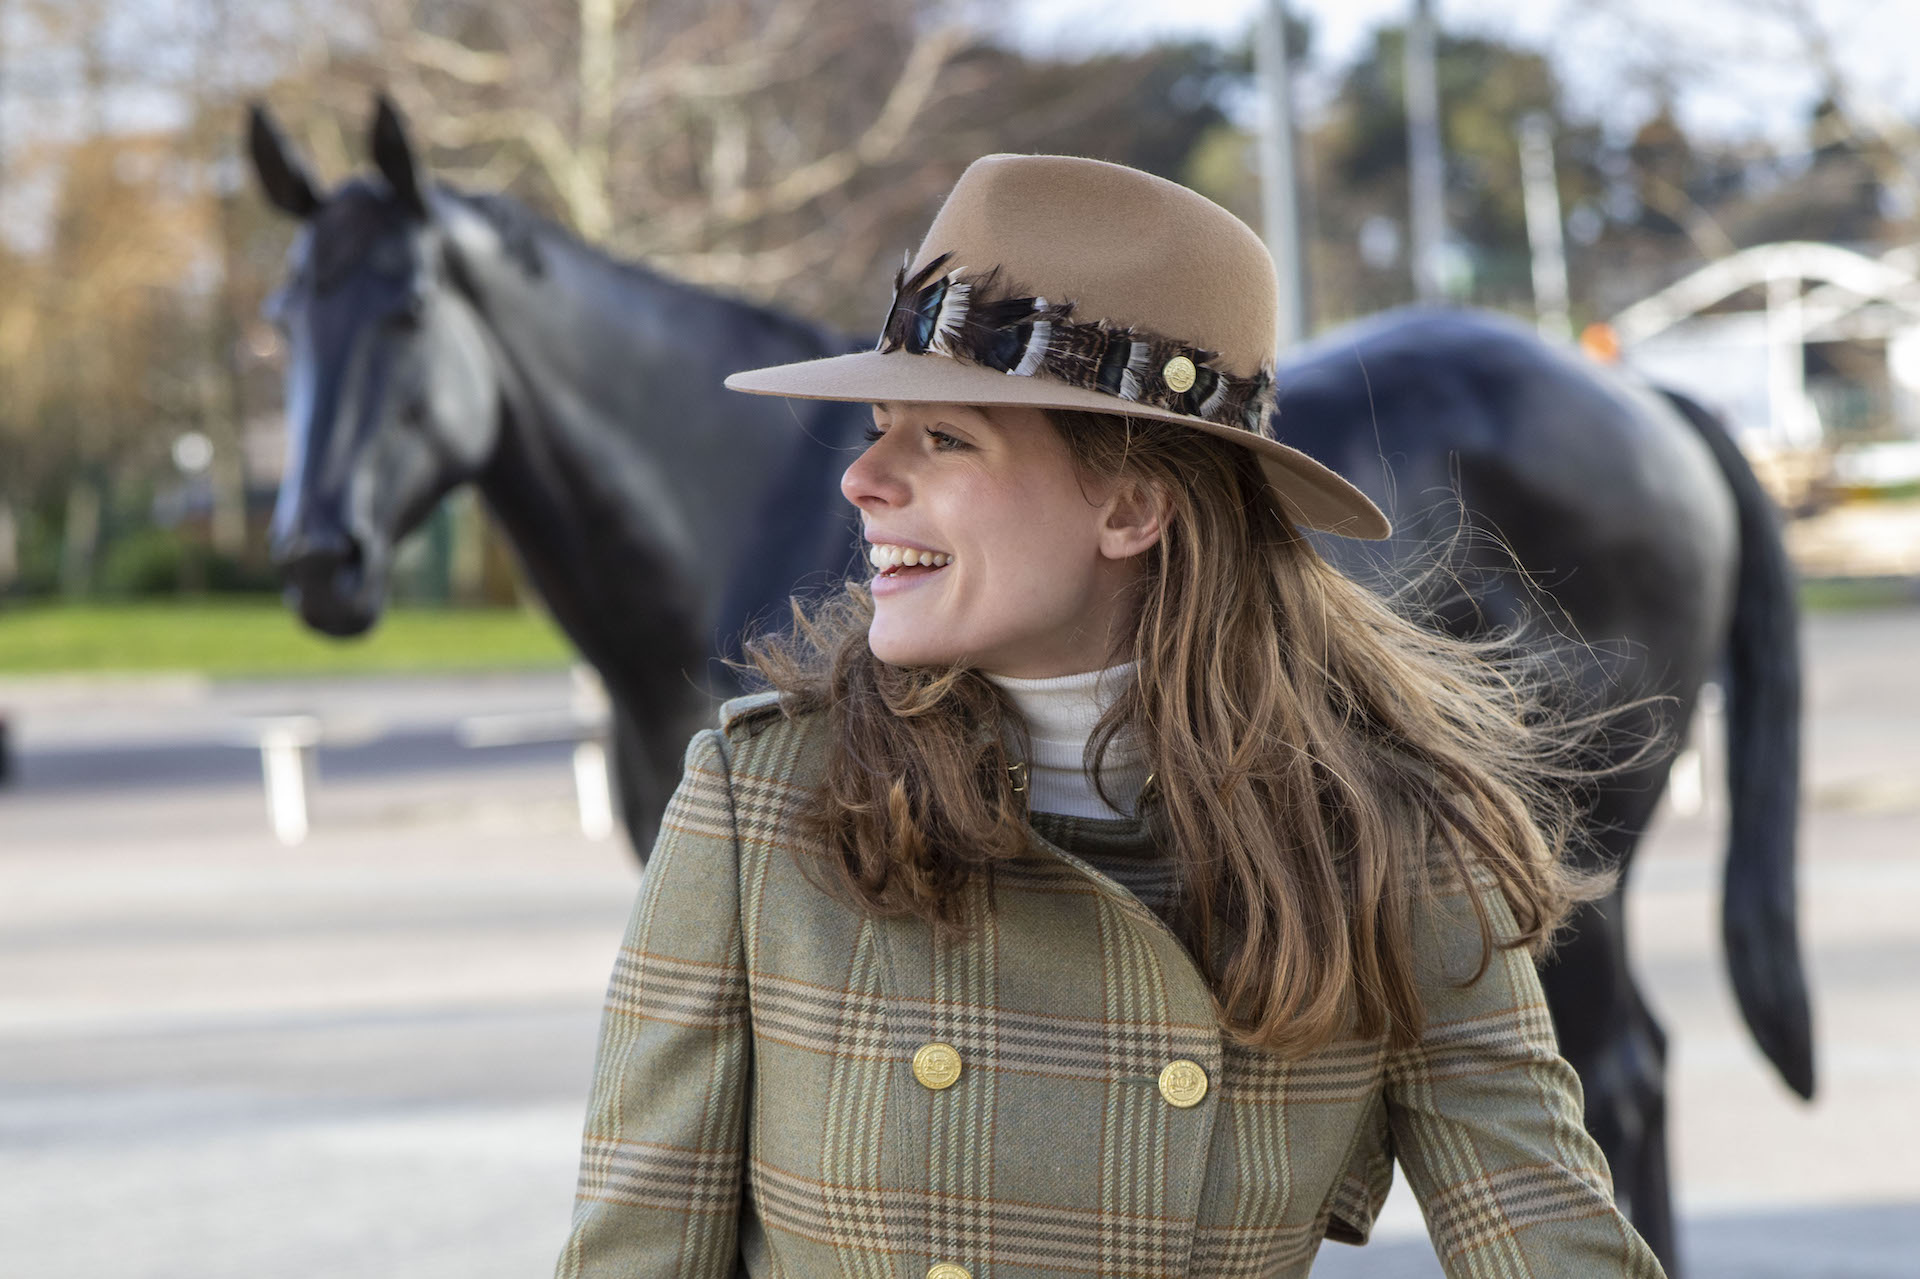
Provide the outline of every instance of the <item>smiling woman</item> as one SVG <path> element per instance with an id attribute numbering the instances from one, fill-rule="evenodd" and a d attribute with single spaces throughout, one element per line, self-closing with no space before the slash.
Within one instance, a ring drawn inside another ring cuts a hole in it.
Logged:
<path id="1" fill-rule="evenodd" d="M 1094 160 L 994 155 L 968 168 L 899 280 L 878 350 L 734 375 L 736 390 L 872 403 L 874 430 L 841 481 L 862 522 L 873 578 L 796 614 L 796 632 L 749 648 L 770 692 L 731 703 L 690 748 L 611 986 L 563 1275 L 901 1274 L 970 1275 L 1305 1276 L 1323 1238 L 1363 1243 L 1398 1160 L 1420 1198 L 1449 1275 L 1658 1276 L 1658 1263 L 1613 1206 L 1606 1162 L 1582 1126 L 1578 1083 L 1558 1053 L 1532 962 L 1571 903 L 1603 887 L 1561 862 L 1587 724 L 1547 713 L 1533 671 L 1499 647 L 1432 634 L 1328 565 L 1300 530 L 1383 537 L 1387 521 L 1351 484 L 1269 434 L 1275 283 L 1264 247 L 1231 215 L 1175 184 Z"/>

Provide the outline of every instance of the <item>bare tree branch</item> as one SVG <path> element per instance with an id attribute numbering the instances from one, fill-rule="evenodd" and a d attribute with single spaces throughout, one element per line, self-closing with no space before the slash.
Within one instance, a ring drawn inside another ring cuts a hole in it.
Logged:
<path id="1" fill-rule="evenodd" d="M 686 211 L 657 229 L 651 252 L 667 251 L 702 227 L 711 232 L 799 209 L 847 183 L 864 168 L 892 160 L 930 98 L 946 63 L 971 37 L 964 28 L 953 26 L 936 30 L 918 39 L 878 116 L 853 143 L 791 171 L 770 184 L 715 200 L 710 208 Z"/>
<path id="2" fill-rule="evenodd" d="M 830 42 L 816 40 L 812 57 L 800 58 L 798 51 L 809 31 L 816 7 L 812 0 L 788 0 L 777 7 L 747 55 L 725 63 L 700 63 L 681 60 L 672 44 L 655 60 L 656 66 L 632 76 L 622 94 L 621 107 L 628 112 L 667 101 L 708 98 L 739 98 L 764 90 L 772 85 L 806 78 L 835 52 Z M 698 27 L 681 35 L 680 43 L 687 43 L 690 36 L 709 34 Z"/>
<path id="3" fill-rule="evenodd" d="M 1888 187 L 1900 190 L 1909 209 L 1920 207 L 1920 130 L 1862 88 L 1857 78 L 1844 69 L 1834 47 L 1831 34 L 1806 0 L 1772 0 L 1769 9 L 1793 29 L 1805 54 L 1818 71 L 1834 111 L 1852 132 L 1852 140 L 1873 166 L 1878 179 Z"/>
<path id="4" fill-rule="evenodd" d="M 577 202 L 588 176 L 579 166 L 577 153 L 557 123 L 543 113 L 529 109 L 508 109 L 459 115 L 430 114 L 425 120 L 424 135 L 432 145 L 448 148 L 464 148 L 491 144 L 522 146 L 543 171 L 551 185 L 567 203 L 569 216 L 577 219 Z M 595 198 L 592 193 L 587 193 L 587 201 Z"/>
<path id="5" fill-rule="evenodd" d="M 456 41 L 416 29 L 408 37 L 405 54 L 415 65 L 436 71 L 468 85 L 502 85 L 510 79 L 513 69 L 512 60 L 505 55 L 472 49 Z"/>
<path id="6" fill-rule="evenodd" d="M 1657 173 L 1647 171 L 1639 174 L 1643 201 L 1670 219 L 1686 234 L 1702 257 L 1710 261 L 1733 254 L 1739 247 L 1716 219 L 1681 187 Z"/>

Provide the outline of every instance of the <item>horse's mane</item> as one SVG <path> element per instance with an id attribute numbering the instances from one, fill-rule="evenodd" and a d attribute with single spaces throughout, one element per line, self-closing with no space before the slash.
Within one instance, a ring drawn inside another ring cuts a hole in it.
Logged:
<path id="1" fill-rule="evenodd" d="M 531 279 L 540 279 L 547 270 L 547 256 L 553 246 L 585 256 L 604 268 L 680 294 L 689 300 L 719 301 L 749 313 L 763 329 L 786 333 L 804 345 L 823 351 L 864 349 L 865 343 L 855 344 L 828 327 L 761 303 L 675 279 L 639 261 L 614 256 L 511 196 L 494 192 L 470 192 L 442 184 L 439 189 L 481 217 L 500 239 L 507 257 Z"/>
<path id="2" fill-rule="evenodd" d="M 545 274 L 546 265 L 541 243 L 543 235 L 573 237 L 517 200 L 500 193 L 462 191 L 443 184 L 442 188 L 481 217 L 499 238 L 507 257 L 528 276 L 537 279 Z M 590 246 L 576 240 L 580 247 L 591 251 Z"/>

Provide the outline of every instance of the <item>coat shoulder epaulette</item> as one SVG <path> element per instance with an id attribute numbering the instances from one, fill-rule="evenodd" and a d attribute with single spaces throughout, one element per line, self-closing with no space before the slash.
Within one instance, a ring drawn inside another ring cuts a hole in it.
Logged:
<path id="1" fill-rule="evenodd" d="M 718 710 L 718 720 L 721 731 L 731 737 L 753 737 L 783 716 L 782 695 L 777 689 L 731 698 L 723 703 Z"/>
<path id="2" fill-rule="evenodd" d="M 716 744 L 727 761 L 727 768 L 737 787 L 742 778 L 778 783 L 777 792 L 789 798 L 812 787 L 827 756 L 827 715 L 819 709 L 797 709 L 792 699 L 775 692 L 766 692 L 729 700 L 721 706 Z"/>

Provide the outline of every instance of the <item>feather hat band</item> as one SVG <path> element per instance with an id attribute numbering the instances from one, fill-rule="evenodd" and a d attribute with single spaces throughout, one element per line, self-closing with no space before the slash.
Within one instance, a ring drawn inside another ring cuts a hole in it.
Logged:
<path id="1" fill-rule="evenodd" d="M 957 181 L 918 251 L 900 272 L 877 346 L 871 351 L 736 373 L 725 385 L 749 393 L 859 402 L 924 402 L 1076 409 L 1187 425 L 1254 451 L 1283 510 L 1301 526 L 1361 538 L 1385 538 L 1391 527 L 1376 505 L 1344 478 L 1271 434 L 1277 286 L 1272 261 L 1258 237 L 1230 213 L 1185 187 L 1127 167 L 1074 157 L 994 155 L 973 162 Z"/>

